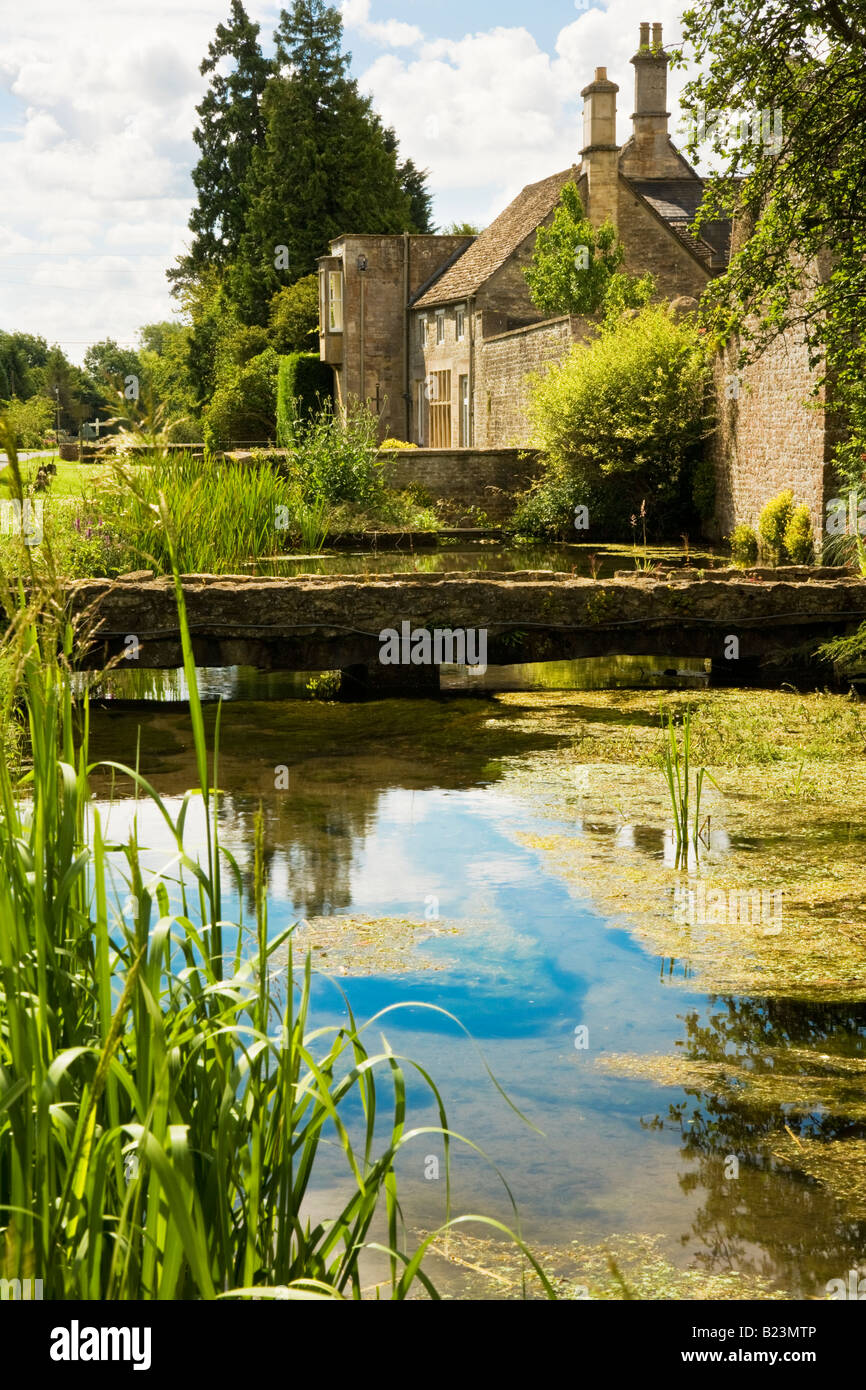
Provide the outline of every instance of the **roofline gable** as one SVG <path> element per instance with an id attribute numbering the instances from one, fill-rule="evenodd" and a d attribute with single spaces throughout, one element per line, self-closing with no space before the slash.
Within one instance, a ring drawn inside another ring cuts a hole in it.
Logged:
<path id="1" fill-rule="evenodd" d="M 420 292 L 412 302 L 412 308 L 424 308 L 461 302 L 474 296 L 504 266 L 520 245 L 544 223 L 558 204 L 562 188 L 571 180 L 579 183 L 581 176 L 579 167 L 573 164 L 570 168 L 524 186 L 492 223 L 477 236 L 467 251 L 480 246 L 484 251 L 488 243 L 496 245 L 497 229 L 501 232 L 509 217 L 519 211 L 521 203 L 530 200 L 535 193 L 540 196 L 544 185 L 557 186 L 545 210 L 533 224 L 521 230 L 519 236 L 505 234 L 503 247 L 494 249 L 489 263 L 469 272 L 465 283 L 455 286 L 446 284 L 437 295 L 437 285 L 454 266 L 443 266 L 422 296 Z"/>
<path id="2" fill-rule="evenodd" d="M 649 201 L 634 185 L 631 179 L 627 175 L 620 173 L 619 178 L 650 214 L 680 245 L 684 247 L 707 274 L 708 278 L 712 278 L 712 270 L 708 260 L 704 260 L 695 248 L 684 237 L 680 235 L 672 224 L 655 209 Z M 714 248 L 699 238 L 692 238 L 707 248 L 708 257 L 715 255 Z"/>

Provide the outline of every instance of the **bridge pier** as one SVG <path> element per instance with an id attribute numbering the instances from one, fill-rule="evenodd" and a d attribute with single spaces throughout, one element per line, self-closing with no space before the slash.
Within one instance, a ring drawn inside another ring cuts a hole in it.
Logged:
<path id="1" fill-rule="evenodd" d="M 351 664 L 341 669 L 340 699 L 350 701 L 395 697 L 437 697 L 440 691 L 439 666 L 433 665 L 383 664 L 377 660 Z"/>

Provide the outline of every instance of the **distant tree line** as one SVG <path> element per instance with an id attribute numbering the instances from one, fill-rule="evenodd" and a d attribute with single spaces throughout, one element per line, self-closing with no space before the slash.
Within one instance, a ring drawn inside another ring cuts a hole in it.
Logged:
<path id="1" fill-rule="evenodd" d="M 433 232 L 426 172 L 400 156 L 395 130 L 385 126 L 348 72 L 351 54 L 344 52 L 340 11 L 323 0 L 299 0 L 280 12 L 272 57 L 264 56 L 259 40 L 260 26 L 250 20 L 240 0 L 232 0 L 229 21 L 219 25 L 199 70 L 211 80 L 200 105 L 194 138 L 200 152 L 192 177 L 198 195 L 189 221 L 190 244 L 167 275 L 190 324 L 186 354 L 188 408 L 193 418 L 207 423 L 208 412 L 220 417 L 220 428 L 261 435 L 262 400 L 275 402 L 277 354 L 317 350 L 318 302 L 316 263 L 334 236 L 354 228 L 372 234 Z M 226 405 L 246 396 L 257 398 L 255 417 L 246 422 L 233 405 L 225 421 Z"/>

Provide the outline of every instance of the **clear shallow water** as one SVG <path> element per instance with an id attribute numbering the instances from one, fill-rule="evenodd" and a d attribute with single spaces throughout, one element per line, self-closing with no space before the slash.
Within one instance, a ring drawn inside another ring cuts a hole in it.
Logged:
<path id="1" fill-rule="evenodd" d="M 681 986 L 682 967 L 650 955 L 594 909 L 591 880 L 574 896 L 524 838 L 556 830 L 594 840 L 599 857 L 617 857 L 616 837 L 574 822 L 551 821 L 500 787 L 501 758 L 527 755 L 550 742 L 542 727 L 503 731 L 483 701 L 395 702 L 359 707 L 237 702 L 223 712 L 221 834 L 251 887 L 253 818 L 263 806 L 273 932 L 301 917 L 365 915 L 422 922 L 434 898 L 441 926 L 458 928 L 406 951 L 404 972 L 339 976 L 358 1018 L 408 999 L 416 1004 L 380 1024 L 391 1046 L 423 1064 L 441 1085 L 452 1128 L 472 1138 L 504 1172 L 518 1201 L 526 1237 L 540 1243 L 592 1242 L 622 1231 L 664 1236 L 671 1260 L 717 1270 L 764 1271 L 791 1293 L 814 1292 L 862 1258 L 863 1234 L 817 1186 L 773 1170 L 758 1141 L 785 1124 L 783 1107 L 722 1108 L 713 1095 L 612 1077 L 592 1065 L 604 1052 L 706 1054 L 734 1047 L 759 1068 L 770 1045 L 820 1042 L 830 1052 L 864 1030 L 863 1008 L 749 998 L 709 999 L 693 983 Z M 131 761 L 141 723 L 141 767 L 176 805 L 194 777 L 188 721 L 183 713 L 157 712 L 148 715 L 93 713 L 93 755 Z M 444 1182 L 424 1180 L 425 1161 L 439 1143 L 424 1137 L 403 1154 L 399 1167 L 403 1200 L 413 1222 L 431 1227 L 443 1217 Z M 480 1158 L 455 1150 L 455 1207 L 513 1219 L 497 1178 Z M 453 1012 L 471 1033 L 507 1094 L 545 1135 L 523 1125 L 493 1088 L 476 1051 L 452 1022 L 423 1003 Z M 153 868 L 168 858 L 169 844 L 159 819 L 143 809 L 139 828 Z M 341 1022 L 346 1015 L 334 982 L 321 977 L 314 990 L 318 1022 Z M 651 857 L 666 853 L 661 832 L 637 828 L 629 842 Z M 410 1079 L 413 1124 L 436 1123 L 421 1084 Z M 735 1198 L 723 1173 L 731 1153 L 742 1158 Z M 114 803 L 109 830 L 120 835 L 131 807 Z M 324 1184 L 340 1181 L 337 1155 L 317 1176 Z M 289 768 L 289 789 L 274 789 L 276 766 Z M 575 1049 L 575 1027 L 589 1028 L 589 1048 Z M 231 918 L 238 900 L 227 893 L 225 915 Z M 818 1115 L 829 1132 L 847 1126 Z"/>
<path id="2" fill-rule="evenodd" d="M 288 554 L 258 561 L 249 567 L 257 574 L 290 577 L 303 574 L 341 575 L 414 572 L 423 573 L 547 570 L 587 577 L 610 578 L 617 569 L 630 570 L 636 568 L 636 557 L 673 564 L 685 564 L 685 552 L 680 548 L 651 547 L 635 549 L 627 545 L 548 543 L 519 545 L 492 540 L 441 540 L 437 546 L 414 548 L 408 536 L 400 549 L 328 552 L 302 556 Z M 691 560 L 706 568 L 727 563 L 723 556 L 694 550 Z"/>
<path id="3" fill-rule="evenodd" d="M 614 656 L 477 668 L 448 664 L 440 666 L 440 691 L 473 695 L 501 691 L 608 689 L 621 688 L 704 688 L 710 679 L 706 660 L 690 657 Z M 199 668 L 197 675 L 198 692 L 202 701 L 276 701 L 313 698 L 309 683 L 319 678 L 322 672 L 278 671 L 265 672 L 249 667 Z M 88 689 L 93 699 L 171 704 L 188 702 L 189 690 L 183 669 L 143 670 L 114 668 L 108 672 L 83 672 L 74 677 L 76 694 Z"/>

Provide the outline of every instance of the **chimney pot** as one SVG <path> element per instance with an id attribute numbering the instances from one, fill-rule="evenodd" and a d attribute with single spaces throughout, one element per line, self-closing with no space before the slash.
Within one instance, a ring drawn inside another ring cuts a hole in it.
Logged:
<path id="1" fill-rule="evenodd" d="M 640 47 L 649 47 L 649 34 L 650 26 L 649 22 L 640 22 Z"/>
<path id="2" fill-rule="evenodd" d="M 595 71 L 595 81 L 607 81 L 607 76 L 606 67 L 597 67 Z"/>
<path id="3" fill-rule="evenodd" d="M 662 45 L 662 23 L 653 23 L 653 36 L 652 43 L 654 48 L 661 47 Z"/>

